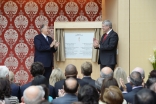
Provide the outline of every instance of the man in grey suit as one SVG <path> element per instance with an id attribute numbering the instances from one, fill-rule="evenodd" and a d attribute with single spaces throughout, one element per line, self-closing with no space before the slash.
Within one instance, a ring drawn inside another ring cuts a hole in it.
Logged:
<path id="1" fill-rule="evenodd" d="M 79 85 L 76 79 L 71 77 L 70 77 L 66 79 L 65 79 L 63 87 L 63 90 L 59 90 L 59 97 L 53 100 L 52 103 L 53 104 L 70 104 L 76 101 L 78 101 L 78 99 L 75 93 L 77 92 Z"/>

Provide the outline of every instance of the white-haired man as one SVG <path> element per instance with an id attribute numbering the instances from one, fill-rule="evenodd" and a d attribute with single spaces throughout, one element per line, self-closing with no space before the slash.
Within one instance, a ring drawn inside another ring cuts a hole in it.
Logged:
<path id="1" fill-rule="evenodd" d="M 16 85 L 15 83 L 11 82 L 10 86 L 11 84 L 11 95 L 14 96 L 18 97 L 20 101 L 20 86 Z M 9 80 L 9 69 L 5 66 L 0 66 L 0 78 L 8 78 Z"/>

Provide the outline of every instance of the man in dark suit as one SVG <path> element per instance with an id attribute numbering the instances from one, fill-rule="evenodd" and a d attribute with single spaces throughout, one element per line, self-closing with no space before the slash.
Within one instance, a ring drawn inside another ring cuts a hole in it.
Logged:
<path id="1" fill-rule="evenodd" d="M 38 75 L 43 75 L 43 74 L 45 70 L 43 64 L 39 62 L 34 62 L 31 66 L 31 67 L 30 71 L 33 77 L 37 76 Z M 20 94 L 22 98 L 24 90 L 30 86 L 31 86 L 31 83 L 33 82 L 30 82 L 26 84 L 21 86 L 20 88 L 20 92 L 22 94 Z M 50 85 L 49 86 L 49 96 L 52 96 L 54 99 L 56 97 L 54 87 Z"/>
<path id="2" fill-rule="evenodd" d="M 63 90 L 59 90 L 59 97 L 53 100 L 52 103 L 53 104 L 71 104 L 76 101 L 78 101 L 78 99 L 75 93 L 77 92 L 79 86 L 78 81 L 74 78 L 70 77 L 66 79 L 65 78 L 63 86 Z"/>
<path id="3" fill-rule="evenodd" d="M 143 80 L 142 86 L 143 85 L 145 85 L 144 78 L 145 80 L 145 73 L 143 69 L 144 68 L 138 67 L 135 68 L 131 71 L 134 72 L 135 71 L 140 73 Z M 132 85 L 129 83 L 124 84 L 126 85 L 127 91 L 128 92 L 132 91 Z M 121 91 L 123 91 L 122 86 L 121 89 L 120 87 Z"/>
<path id="4" fill-rule="evenodd" d="M 34 58 L 34 62 L 40 62 L 44 65 L 45 71 L 43 75 L 49 80 L 50 75 L 52 71 L 53 63 L 53 53 L 55 53 L 57 49 L 57 48 L 59 45 L 59 43 L 54 40 L 49 36 L 48 37 L 49 33 L 48 26 L 46 25 L 42 25 L 40 29 L 41 33 L 41 34 L 35 36 L 34 41 L 35 51 Z"/>
<path id="5" fill-rule="evenodd" d="M 107 67 L 105 66 L 112 68 L 110 69 L 114 70 L 116 63 L 117 65 L 116 56 L 117 52 L 118 38 L 118 34 L 112 30 L 112 23 L 108 20 L 106 20 L 102 22 L 102 28 L 105 34 L 102 37 L 100 41 L 94 38 L 93 41 L 93 45 L 95 49 L 99 49 L 99 57 L 98 64 L 100 64 L 100 71 L 103 67 Z"/>
<path id="6" fill-rule="evenodd" d="M 130 75 L 130 83 L 132 86 L 132 91 L 131 92 L 127 92 L 127 90 L 126 86 L 121 78 L 120 82 L 124 91 L 123 92 L 123 96 L 125 100 L 129 103 L 132 103 L 133 104 L 133 100 L 135 95 L 136 95 L 136 93 L 142 89 L 143 89 L 142 83 L 143 81 L 141 74 L 139 72 L 133 71 Z"/>
<path id="7" fill-rule="evenodd" d="M 95 80 L 91 78 L 92 68 L 92 64 L 90 62 L 86 62 L 82 64 L 81 67 L 81 73 L 83 76 L 82 80 L 86 82 L 87 83 L 88 83 L 94 87 L 95 87 Z"/>
<path id="8" fill-rule="evenodd" d="M 66 66 L 68 67 L 65 68 L 65 74 L 66 78 L 72 77 L 76 79 L 77 79 L 78 82 L 80 86 L 84 86 L 85 85 L 89 83 L 87 83 L 82 80 L 77 78 L 77 74 L 78 74 L 77 70 L 75 66 L 71 64 L 70 64 Z M 62 89 L 63 88 L 63 84 L 65 80 L 64 79 L 55 83 L 55 92 L 58 97 L 58 93 L 59 89 Z"/>

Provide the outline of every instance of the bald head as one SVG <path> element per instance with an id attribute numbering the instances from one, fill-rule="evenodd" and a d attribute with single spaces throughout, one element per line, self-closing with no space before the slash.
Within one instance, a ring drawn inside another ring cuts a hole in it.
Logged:
<path id="1" fill-rule="evenodd" d="M 65 76 L 68 77 L 76 77 L 78 73 L 76 67 L 72 64 L 70 64 L 66 66 L 65 71 Z"/>
<path id="2" fill-rule="evenodd" d="M 106 67 L 102 68 L 102 69 L 100 73 L 100 77 L 103 78 L 108 78 L 113 77 L 113 70 L 109 67 Z"/>
<path id="3" fill-rule="evenodd" d="M 78 89 L 79 84 L 78 83 L 76 79 L 71 77 L 69 78 L 67 78 L 64 83 L 64 89 L 66 93 L 76 93 Z"/>
<path id="4" fill-rule="evenodd" d="M 137 68 L 134 68 L 132 72 L 134 72 L 135 71 L 140 73 L 143 79 L 145 78 L 145 74 L 143 69 L 139 67 L 135 67 Z"/>
<path id="5" fill-rule="evenodd" d="M 45 93 L 42 87 L 40 86 L 32 86 L 28 87 L 28 88 L 24 90 L 23 96 L 25 104 L 31 104 L 35 103 L 35 102 L 43 99 L 45 94 Z"/>

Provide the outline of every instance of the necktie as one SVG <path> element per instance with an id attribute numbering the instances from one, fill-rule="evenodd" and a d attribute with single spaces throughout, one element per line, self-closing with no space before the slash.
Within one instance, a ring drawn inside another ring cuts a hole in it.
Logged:
<path id="1" fill-rule="evenodd" d="M 46 35 L 46 39 L 48 43 L 48 37 Z"/>
<path id="2" fill-rule="evenodd" d="M 105 33 L 103 38 L 103 42 L 104 42 L 108 35 L 108 34 Z"/>

